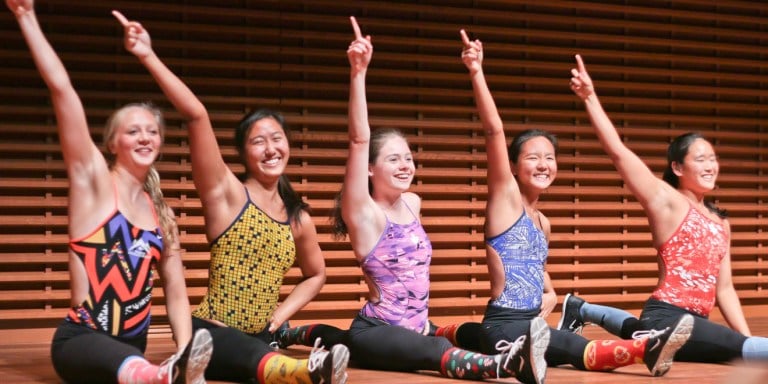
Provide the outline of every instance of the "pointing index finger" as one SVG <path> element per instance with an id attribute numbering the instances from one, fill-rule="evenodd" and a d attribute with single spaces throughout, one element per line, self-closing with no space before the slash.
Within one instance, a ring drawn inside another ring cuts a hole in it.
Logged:
<path id="1" fill-rule="evenodd" d="M 579 72 L 582 73 L 586 72 L 586 69 L 583 61 L 580 55 L 578 53 L 575 57 L 577 62 L 577 67 Z"/>
<path id="2" fill-rule="evenodd" d="M 358 39 L 362 38 L 362 34 L 359 26 L 354 16 L 350 16 L 350 19 L 355 36 L 356 39 Z"/>
<path id="3" fill-rule="evenodd" d="M 465 46 L 469 46 L 470 45 L 470 41 L 468 36 L 465 30 L 461 28 L 460 33 L 462 41 Z"/>
<path id="4" fill-rule="evenodd" d="M 113 10 L 111 13 L 124 27 L 128 26 L 129 22 L 129 21 L 123 14 L 116 10 Z"/>

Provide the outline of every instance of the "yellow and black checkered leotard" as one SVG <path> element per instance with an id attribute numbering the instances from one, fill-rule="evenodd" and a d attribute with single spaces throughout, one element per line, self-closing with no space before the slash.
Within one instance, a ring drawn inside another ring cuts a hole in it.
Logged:
<path id="1" fill-rule="evenodd" d="M 208 290 L 202 301 L 193 313 L 197 318 L 218 320 L 229 326 L 250 334 L 261 332 L 268 322 L 278 302 L 280 289 L 284 275 L 293 264 L 296 256 L 296 248 L 289 223 L 276 221 L 267 215 L 251 202 L 249 198 L 240 215 L 224 233 L 212 242 Z"/>

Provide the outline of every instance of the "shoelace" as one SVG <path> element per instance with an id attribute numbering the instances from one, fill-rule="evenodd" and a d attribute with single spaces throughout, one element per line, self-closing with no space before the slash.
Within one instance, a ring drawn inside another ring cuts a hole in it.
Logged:
<path id="1" fill-rule="evenodd" d="M 311 350 L 308 360 L 308 370 L 313 373 L 317 368 L 322 367 L 324 360 L 329 352 L 325 351 L 324 347 L 319 344 L 321 344 L 321 340 L 318 336 L 315 340 L 313 348 Z"/>
<path id="2" fill-rule="evenodd" d="M 665 333 L 669 330 L 668 326 L 667 328 L 660 330 L 653 329 L 649 330 L 640 330 L 633 332 L 632 337 L 634 339 L 641 339 L 646 337 L 653 338 L 657 337 Z"/>
<path id="3" fill-rule="evenodd" d="M 577 320 L 574 320 L 569 326 L 569 330 L 570 328 L 574 329 L 572 331 L 572 333 L 580 334 L 580 336 L 583 332 L 583 330 L 584 326 L 589 325 L 591 325 L 591 323 L 582 322 L 580 325 L 574 328 L 572 328 L 574 324 L 577 323 Z"/>
<path id="4" fill-rule="evenodd" d="M 500 340 L 496 343 L 495 348 L 500 354 L 508 353 L 507 354 L 506 358 L 497 365 L 496 377 L 499 378 L 500 376 L 500 371 L 501 367 L 506 367 L 510 359 L 514 357 L 523 346 L 526 339 L 526 335 L 522 335 L 513 342 L 510 342 L 506 340 Z"/>
<path id="5" fill-rule="evenodd" d="M 669 327 L 661 330 L 652 329 L 650 330 L 641 330 L 633 332 L 632 338 L 636 340 L 646 338 L 656 338 L 666 333 L 669 329 Z M 653 350 L 658 346 L 658 342 L 648 350 L 650 351 Z"/>
<path id="6" fill-rule="evenodd" d="M 162 378 L 164 373 L 165 373 L 167 380 L 168 378 L 168 383 L 173 383 L 179 374 L 178 370 L 174 370 L 178 357 L 176 354 L 173 354 L 162 363 L 161 363 L 160 367 L 158 371 L 158 378 Z"/>

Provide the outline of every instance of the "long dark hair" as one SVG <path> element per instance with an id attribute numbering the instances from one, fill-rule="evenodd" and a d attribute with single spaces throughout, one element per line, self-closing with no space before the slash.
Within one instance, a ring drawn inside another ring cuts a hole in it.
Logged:
<path id="1" fill-rule="evenodd" d="M 235 135 L 235 144 L 242 162 L 246 167 L 245 173 L 240 177 L 241 181 L 245 179 L 249 171 L 245 159 L 245 142 L 254 124 L 258 121 L 267 118 L 272 118 L 279 124 L 286 134 L 286 139 L 289 139 L 290 132 L 286 126 L 284 117 L 281 113 L 265 108 L 261 108 L 252 111 L 247 114 L 241 119 L 236 128 Z M 286 208 L 289 220 L 300 224 L 300 218 L 302 210 L 310 212 L 310 207 L 297 193 L 292 187 L 290 181 L 286 175 L 282 174 L 279 178 L 278 185 L 278 192 Z"/>
<path id="2" fill-rule="evenodd" d="M 380 153 L 380 150 L 386 140 L 392 137 L 399 137 L 407 142 L 407 139 L 401 131 L 395 128 L 380 128 L 372 131 L 369 142 L 369 164 L 374 165 Z M 332 225 L 333 236 L 337 239 L 343 239 L 348 233 L 348 229 L 346 224 L 343 219 L 341 209 L 341 198 L 344 187 L 342 184 L 342 187 L 335 197 L 334 202 L 334 207 L 330 214 L 330 218 Z M 369 194 L 373 195 L 373 185 L 370 179 L 368 181 L 368 190 Z"/>
<path id="3" fill-rule="evenodd" d="M 690 147 L 695 140 L 700 139 L 709 142 L 703 135 L 697 132 L 689 132 L 676 137 L 669 145 L 667 151 L 667 166 L 663 173 L 663 180 L 676 189 L 679 188 L 679 178 L 674 172 L 672 165 L 673 161 L 681 165 L 684 161 L 684 157 L 688 154 Z M 710 201 L 706 200 L 703 202 L 709 210 L 722 218 L 727 218 L 727 211 L 718 207 Z"/>
<path id="4" fill-rule="evenodd" d="M 540 129 L 529 129 L 523 131 L 516 135 L 508 147 L 508 155 L 510 160 L 513 164 L 517 164 L 518 159 L 522 147 L 525 142 L 536 137 L 544 137 L 550 141 L 553 146 L 555 151 L 555 155 L 557 155 L 558 149 L 558 141 L 555 135 Z"/>

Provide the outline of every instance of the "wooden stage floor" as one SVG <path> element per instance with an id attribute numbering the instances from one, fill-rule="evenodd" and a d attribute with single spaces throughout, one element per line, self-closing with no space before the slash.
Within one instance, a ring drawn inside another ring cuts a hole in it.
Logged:
<path id="1" fill-rule="evenodd" d="M 666 376 L 654 378 L 650 376 L 644 365 L 635 365 L 622 368 L 610 373 L 578 371 L 567 366 L 548 369 L 546 383 L 593 384 L 620 383 L 624 384 L 659 383 L 673 382 L 678 383 L 713 384 L 755 384 L 768 383 L 768 363 L 749 365 L 739 362 L 728 364 L 711 364 L 675 363 Z M 31 383 L 59 383 L 50 362 L 49 353 L 49 341 L 52 334 L 51 328 L 41 330 L 0 330 L 0 382 L 24 384 Z M 349 383 L 381 384 L 402 383 L 415 384 L 438 383 L 456 383 L 461 381 L 443 378 L 433 372 L 406 373 L 373 371 L 352 368 L 348 369 Z M 150 335 L 147 357 L 154 362 L 162 362 L 174 348 L 169 333 L 162 332 Z M 768 317 L 762 318 L 748 318 L 753 333 L 757 335 L 768 335 Z M 584 335 L 590 339 L 601 338 L 614 338 L 593 325 L 585 329 Z M 292 356 L 302 358 L 307 356 L 309 348 L 299 347 L 292 347 L 286 353 Z M 513 379 L 488 381 L 502 383 L 517 382 Z M 558 315 L 553 315 L 551 319 L 556 319 Z M 213 384 L 222 383 L 209 381 Z"/>

